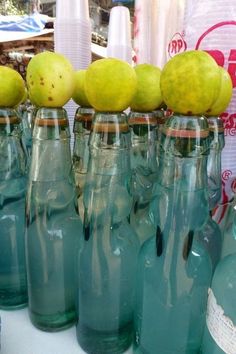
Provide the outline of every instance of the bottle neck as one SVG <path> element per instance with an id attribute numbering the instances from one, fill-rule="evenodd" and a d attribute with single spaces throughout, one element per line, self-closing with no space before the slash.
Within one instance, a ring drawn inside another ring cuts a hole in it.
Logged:
<path id="1" fill-rule="evenodd" d="M 89 144 L 90 150 L 88 169 L 84 191 L 85 221 L 85 239 L 89 239 L 88 232 L 90 227 L 94 223 L 101 228 L 108 227 L 110 231 L 111 225 L 119 224 L 125 220 L 126 222 L 129 215 L 132 203 L 132 199 L 130 193 L 130 181 L 131 177 L 130 162 L 130 148 L 131 144 L 129 128 L 127 120 L 127 116 L 123 113 L 96 113 L 93 121 Z M 108 232 L 102 232 L 105 238 Z"/>
<path id="2" fill-rule="evenodd" d="M 209 134 L 210 142 L 210 148 L 221 153 L 225 145 L 224 131 L 224 127 L 223 122 L 220 117 L 208 117 Z"/>
<path id="3" fill-rule="evenodd" d="M 131 111 L 128 117 L 128 121 L 131 132 L 131 136 L 132 146 L 134 146 L 137 144 L 145 143 L 150 142 L 152 143 L 156 139 L 157 119 L 154 112 L 135 112 Z"/>
<path id="4" fill-rule="evenodd" d="M 41 108 L 37 110 L 34 124 L 33 135 L 32 158 L 30 173 L 30 179 L 33 181 L 55 181 L 67 178 L 71 173 L 71 164 L 70 139 L 69 124 L 66 112 L 61 108 Z"/>
<path id="5" fill-rule="evenodd" d="M 63 108 L 41 108 L 37 110 L 34 122 L 33 136 L 33 140 L 70 140 L 69 124 L 66 112 Z"/>
<path id="6" fill-rule="evenodd" d="M 79 107 L 76 112 L 74 122 L 74 134 L 75 140 L 74 138 L 73 155 L 73 164 L 75 175 L 76 180 L 76 184 L 81 186 L 82 181 L 78 179 L 82 174 L 84 179 L 87 172 L 89 153 L 89 149 L 88 145 L 90 136 L 94 111 L 92 108 L 87 108 Z"/>
<path id="7" fill-rule="evenodd" d="M 12 136 L 20 138 L 22 133 L 22 121 L 19 114 L 18 113 L 15 109 L 9 108 L 1 108 L 0 106 L 0 135 L 3 136 Z"/>
<path id="8" fill-rule="evenodd" d="M 79 107 L 76 112 L 75 115 L 73 131 L 75 135 L 75 139 L 82 138 L 83 138 L 84 135 L 90 134 L 91 129 L 92 125 L 92 121 L 94 113 L 94 109 L 90 108 Z"/>
<path id="9" fill-rule="evenodd" d="M 224 128 L 222 120 L 218 117 L 209 117 L 208 120 L 209 128 L 210 148 L 210 152 L 208 157 L 207 170 L 208 179 L 209 197 L 209 204 L 210 210 L 213 210 L 217 205 L 221 198 L 222 183 L 221 178 L 221 156 L 222 150 L 225 144 L 224 135 Z"/>
<path id="10" fill-rule="evenodd" d="M 114 175 L 124 173 L 124 171 L 130 170 L 130 150 L 131 144 L 129 127 L 126 114 L 124 113 L 96 113 L 92 125 L 92 129 L 89 142 L 90 152 L 90 162 L 89 168 L 90 172 L 102 175 Z"/>
<path id="11" fill-rule="evenodd" d="M 174 115 L 168 118 L 161 131 L 160 140 L 159 159 L 160 163 L 159 170 L 159 183 L 167 188 L 179 184 L 187 191 L 192 191 L 207 188 L 207 161 L 210 149 L 209 130 L 206 118 L 202 117 Z"/>
<path id="12" fill-rule="evenodd" d="M 1 148 L 0 161 L 0 180 L 4 181 L 5 180 L 22 177 L 26 176 L 27 156 L 26 151 L 24 146 L 22 142 L 22 123 L 20 118 L 18 114 L 15 109 L 9 108 L 0 108 L 0 144 Z"/>
<path id="13" fill-rule="evenodd" d="M 131 163 L 132 169 L 134 169 L 141 166 L 149 171 L 149 173 L 157 169 L 156 151 L 157 133 L 157 120 L 156 116 L 154 112 L 135 112 L 131 111 L 128 118 L 129 125 L 131 133 L 131 141 L 132 145 L 131 150 Z"/>
<path id="14" fill-rule="evenodd" d="M 209 212 L 208 201 L 207 170 L 207 159 L 209 151 L 209 134 L 208 125 L 206 119 L 202 117 L 187 117 L 174 115 L 168 119 L 163 128 L 161 134 L 158 181 L 160 195 L 158 197 L 160 205 L 157 209 L 158 217 L 159 230 L 157 238 L 161 236 L 164 240 L 165 250 L 170 249 L 178 249 L 187 254 L 191 244 L 195 230 L 200 229 L 208 217 Z"/>

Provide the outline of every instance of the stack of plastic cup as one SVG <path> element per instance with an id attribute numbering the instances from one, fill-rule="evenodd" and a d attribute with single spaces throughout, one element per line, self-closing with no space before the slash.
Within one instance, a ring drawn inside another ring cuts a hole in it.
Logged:
<path id="1" fill-rule="evenodd" d="M 89 9 L 88 0 L 57 0 L 56 7 L 56 18 L 54 28 L 54 35 L 55 51 L 64 55 L 70 60 L 75 70 L 86 69 L 91 62 L 91 23 L 89 15 Z M 67 110 L 71 129 L 72 131 L 74 117 L 77 106 L 71 99 L 64 108 Z M 72 146 L 73 144 L 73 138 L 72 140 Z"/>
<path id="2" fill-rule="evenodd" d="M 221 203 L 225 205 L 228 201 L 232 199 L 236 192 L 236 124 L 235 120 L 236 114 L 236 52 L 235 48 L 236 28 L 236 11 L 235 0 L 191 0 L 187 6 L 184 26 L 185 38 L 187 50 L 196 49 L 208 51 L 216 60 L 218 64 L 224 67 L 230 73 L 233 84 L 233 96 L 230 104 L 222 116 L 224 122 L 225 132 L 225 146 L 222 152 L 222 184 L 223 190 Z M 221 222 L 224 213 L 215 217 L 216 221 Z"/>
<path id="3" fill-rule="evenodd" d="M 108 32 L 107 56 L 120 59 L 126 61 L 131 64 L 132 62 L 132 53 L 131 34 L 131 30 L 130 13 L 128 8 L 124 6 L 118 6 L 112 7 L 110 14 Z"/>
<path id="4" fill-rule="evenodd" d="M 135 11 L 134 34 L 134 49 L 136 57 L 135 60 L 137 64 L 147 63 L 151 63 L 152 36 L 152 6 L 153 0 L 135 0 Z"/>
<path id="5" fill-rule="evenodd" d="M 170 4 L 171 0 L 152 0 L 152 6 L 151 13 L 152 25 L 151 29 L 152 43 L 150 53 L 150 63 L 157 66 L 161 68 L 163 67 L 166 61 L 166 52 L 167 30 L 171 26 L 171 22 L 169 18 L 169 14 Z"/>
<path id="6" fill-rule="evenodd" d="M 89 14 L 88 0 L 57 0 L 56 9 L 56 16 L 54 33 L 55 51 L 59 52 L 67 56 L 73 65 L 75 70 L 87 68 L 91 61 L 91 24 Z"/>

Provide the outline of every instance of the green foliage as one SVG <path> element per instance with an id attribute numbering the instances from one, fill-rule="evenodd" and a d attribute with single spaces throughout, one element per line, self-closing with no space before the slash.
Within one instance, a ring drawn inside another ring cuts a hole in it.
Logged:
<path id="1" fill-rule="evenodd" d="M 25 14 L 26 7 L 25 2 L 26 1 L 14 0 L 0 0 L 0 14 L 3 15 L 21 15 Z"/>

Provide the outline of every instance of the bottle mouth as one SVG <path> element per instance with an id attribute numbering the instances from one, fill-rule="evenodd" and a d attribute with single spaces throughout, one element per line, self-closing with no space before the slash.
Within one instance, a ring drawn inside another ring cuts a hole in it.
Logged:
<path id="1" fill-rule="evenodd" d="M 19 117 L 15 116 L 10 116 L 12 117 L 7 116 L 5 117 L 0 117 L 0 123 L 1 125 L 14 124 L 20 124 L 21 120 Z"/>
<path id="2" fill-rule="evenodd" d="M 210 132 L 223 133 L 224 133 L 224 125 L 222 120 L 220 119 L 222 118 L 216 117 L 207 117 L 207 118 L 209 129 Z"/>
<path id="3" fill-rule="evenodd" d="M 131 111 L 128 116 L 128 119 L 129 125 L 157 125 L 157 118 L 154 112 L 141 112 Z"/>
<path id="4" fill-rule="evenodd" d="M 87 122 L 87 121 L 91 122 L 93 119 L 93 114 L 83 113 L 85 114 L 78 113 L 77 115 L 76 113 L 75 120 L 75 121 L 80 122 Z"/>
<path id="5" fill-rule="evenodd" d="M 162 131 L 165 135 L 169 137 L 186 138 L 207 138 L 209 135 L 209 130 L 199 130 L 181 129 L 175 129 L 167 127 L 168 128 L 163 128 Z"/>
<path id="6" fill-rule="evenodd" d="M 141 125 L 139 124 L 146 125 L 153 124 L 157 125 L 157 118 L 155 117 L 148 117 L 140 116 L 136 116 L 136 117 L 129 119 L 129 124 L 136 125 Z"/>
<path id="7" fill-rule="evenodd" d="M 119 123 L 119 124 L 108 122 L 106 123 L 97 123 L 93 124 L 91 130 L 95 133 L 115 133 L 119 132 L 121 133 L 125 133 L 129 132 L 129 125 L 126 123 Z"/>
<path id="8" fill-rule="evenodd" d="M 67 126 L 69 125 L 68 120 L 64 118 L 59 119 L 53 118 L 55 119 L 36 118 L 34 124 L 37 126 L 49 126 L 53 127 L 58 126 Z"/>

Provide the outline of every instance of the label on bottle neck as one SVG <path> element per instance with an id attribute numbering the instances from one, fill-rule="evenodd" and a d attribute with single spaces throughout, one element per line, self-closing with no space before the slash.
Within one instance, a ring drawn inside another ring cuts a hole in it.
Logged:
<path id="1" fill-rule="evenodd" d="M 58 126 L 68 126 L 69 124 L 68 120 L 64 118 L 60 119 L 49 119 L 43 118 L 45 119 L 36 118 L 35 121 L 35 125 L 38 126 L 49 126 L 53 127 Z"/>
<path id="2" fill-rule="evenodd" d="M 229 317 L 225 316 L 223 308 L 219 305 L 218 305 L 212 289 L 209 289 L 208 296 L 208 304 L 206 320 L 207 326 L 210 333 L 215 342 L 225 353 L 230 354 L 236 354 L 236 327 L 232 321 Z"/>
<path id="3" fill-rule="evenodd" d="M 20 124 L 21 120 L 17 117 L 11 116 L 13 117 L 0 117 L 0 124 L 5 124 L 3 125 L 10 124 Z"/>

